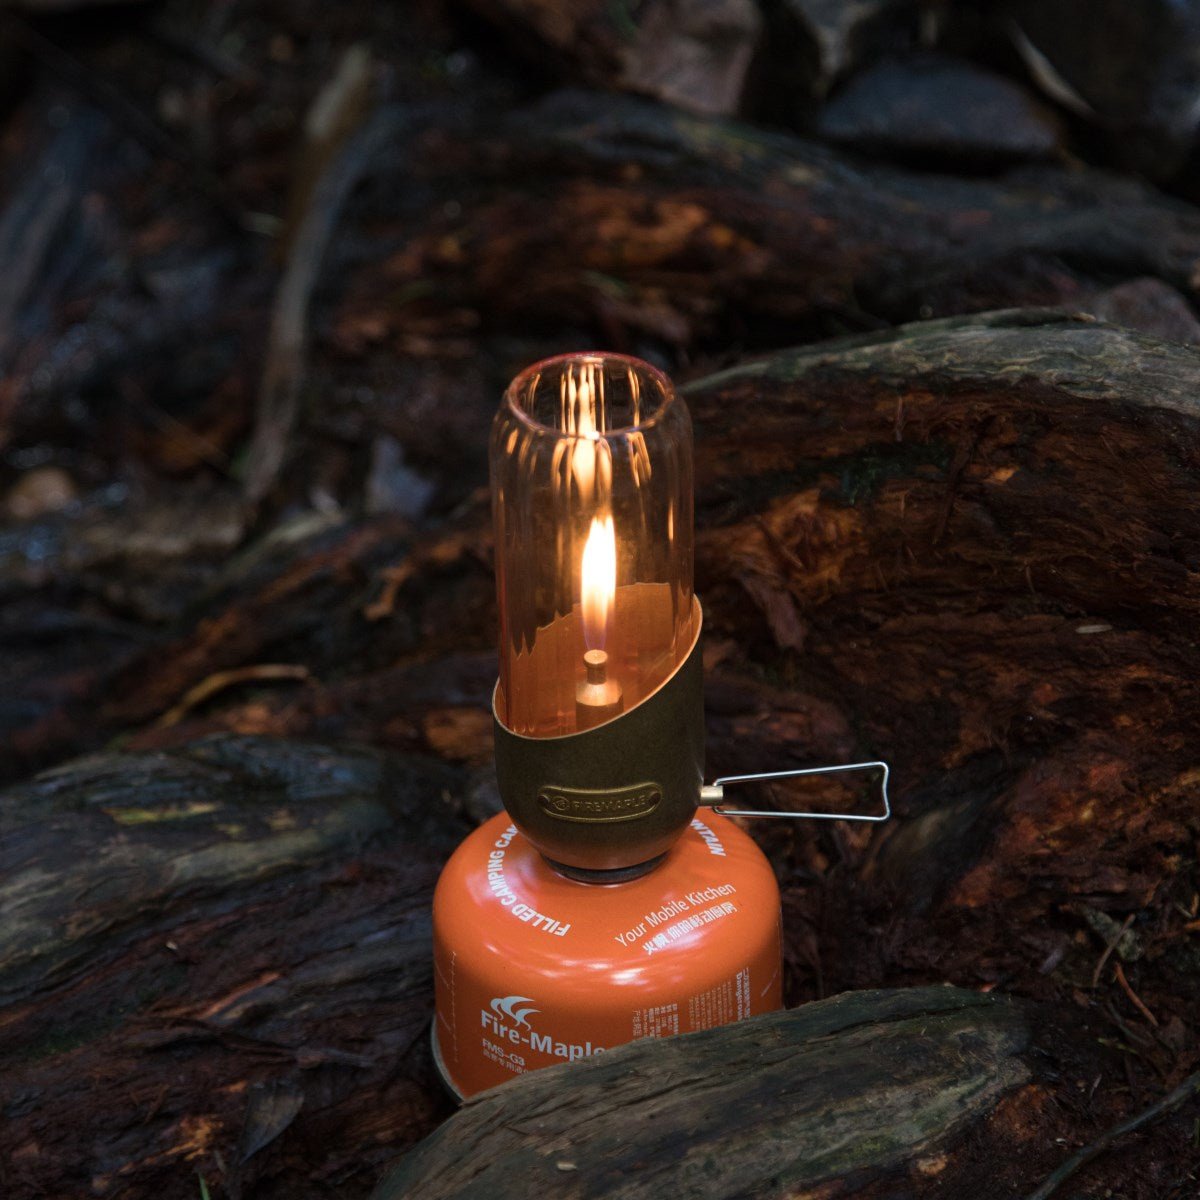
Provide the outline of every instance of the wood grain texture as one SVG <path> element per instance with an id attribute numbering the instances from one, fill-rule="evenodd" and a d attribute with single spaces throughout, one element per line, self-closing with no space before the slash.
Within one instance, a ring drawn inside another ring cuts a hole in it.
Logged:
<path id="1" fill-rule="evenodd" d="M 568 1199 L 603 1196 L 613 1200 L 650 1200 L 667 1195 L 689 1200 L 725 1196 L 774 1198 L 802 1194 L 830 1180 L 854 1180 L 857 1188 L 919 1157 L 994 1108 L 999 1099 L 1030 1076 L 1019 1054 L 1029 1042 L 1020 1010 L 1008 1002 L 946 987 L 857 993 L 701 1033 L 620 1047 L 565 1069 L 553 1068 L 525 1076 L 474 1098 L 409 1156 L 375 1193 L 373 1200 L 476 1200 L 551 1195 Z"/>
<path id="2" fill-rule="evenodd" d="M 456 778 L 442 766 L 270 739 L 216 738 L 171 753 L 99 757 L 70 764 L 0 797 L 0 1003 L 0 1041 L 7 1064 L 0 1082 L 0 1155 L 7 1162 L 5 1188 L 11 1195 L 197 1195 L 197 1171 L 233 1195 L 295 1194 L 297 1187 L 371 1180 L 382 1162 L 431 1127 L 445 1108 L 432 1081 L 424 1037 L 431 1011 L 430 900 L 439 865 L 464 830 L 445 794 Z"/>
<path id="3" fill-rule="evenodd" d="M 905 819 L 883 833 L 869 867 L 899 880 L 908 904 L 927 906 L 942 887 L 965 909 L 1041 904 L 1029 880 L 1053 881 L 1061 896 L 1147 898 L 1185 864 L 1194 822 L 1191 729 L 1200 713 L 1199 663 L 1192 633 L 1200 603 L 1200 519 L 1192 496 L 1200 457 L 1200 357 L 1195 349 L 1063 315 L 1022 312 L 923 324 L 767 358 L 688 388 L 698 431 L 699 561 L 712 632 L 794 655 L 798 677 L 835 702 L 859 734 L 858 752 L 888 756 L 897 770 Z M 749 749 L 766 762 L 767 745 Z"/>

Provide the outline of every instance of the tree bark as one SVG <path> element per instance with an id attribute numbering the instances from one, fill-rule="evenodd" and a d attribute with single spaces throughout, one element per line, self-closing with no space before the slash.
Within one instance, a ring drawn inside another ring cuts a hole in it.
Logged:
<path id="1" fill-rule="evenodd" d="M 0 996 L 6 1066 L 0 1081 L 0 1147 L 7 1195 L 197 1196 L 200 1177 L 222 1195 L 362 1194 L 391 1155 L 431 1128 L 448 1108 L 432 1078 L 426 1038 L 432 1006 L 429 902 L 439 866 L 466 828 L 446 796 L 457 775 L 440 764 L 268 739 L 215 738 L 172 753 L 96 757 L 51 772 L 0 797 Z"/>
<path id="2" fill-rule="evenodd" d="M 710 615 L 709 634 L 753 647 L 753 659 L 774 659 L 799 687 L 835 705 L 860 754 L 883 754 L 895 763 L 905 819 L 884 832 L 865 871 L 895 880 L 912 909 L 927 909 L 939 896 L 976 913 L 1002 901 L 1032 920 L 1042 901 L 1032 877 L 1059 899 L 1101 897 L 1135 907 L 1182 869 L 1195 829 L 1190 730 L 1200 718 L 1200 660 L 1191 634 L 1200 606 L 1200 517 L 1193 498 L 1200 453 L 1200 355 L 1196 350 L 1085 320 L 1019 311 L 930 323 L 770 357 L 698 383 L 686 391 L 697 425 L 701 583 Z M 723 771 L 791 758 L 767 736 L 712 750 Z M 849 750 L 831 743 L 816 754 Z"/>
<path id="3" fill-rule="evenodd" d="M 1140 184 L 1099 172 L 1047 166 L 1018 169 L 994 178 L 960 178 L 870 163 L 800 138 L 698 118 L 633 98 L 571 91 L 510 115 L 480 148 L 480 133 L 432 140 L 422 156 L 428 186 L 466 201 L 411 226 L 407 247 L 387 267 L 394 286 L 423 289 L 433 299 L 385 318 L 401 336 L 410 322 L 451 324 L 450 316 L 468 311 L 488 329 L 526 330 L 572 322 L 633 344 L 647 336 L 678 347 L 776 346 L 831 332 L 879 327 L 890 322 L 1003 307 L 1079 301 L 1114 281 L 1152 275 L 1191 295 L 1200 254 L 1200 219 L 1193 208 Z M 364 282 L 351 288 L 340 317 L 348 328 L 369 314 L 379 321 L 378 292 Z M 465 160 L 475 168 L 468 186 L 460 171 Z"/>
<path id="4" fill-rule="evenodd" d="M 475 1098 L 409 1155 L 373 1194 L 373 1200 L 474 1200 L 520 1200 L 533 1195 L 639 1200 L 681 1198 L 867 1195 L 880 1181 L 901 1182 L 909 1171 L 940 1174 L 934 1155 L 951 1139 L 994 1110 L 1001 1099 L 1031 1075 L 1021 1055 L 1030 1043 L 1026 1021 L 1012 1003 L 946 987 L 856 993 L 698 1034 L 619 1047 L 575 1066 L 534 1072 Z"/>

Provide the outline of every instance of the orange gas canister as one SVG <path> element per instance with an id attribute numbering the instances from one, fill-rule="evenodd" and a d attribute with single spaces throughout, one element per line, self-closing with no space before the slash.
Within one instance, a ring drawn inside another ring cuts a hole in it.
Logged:
<path id="1" fill-rule="evenodd" d="M 693 820 L 656 869 L 628 882 L 601 884 L 577 881 L 557 872 L 501 812 L 472 833 L 451 857 L 438 884 L 434 901 L 436 1008 L 433 1037 L 435 1059 L 447 1085 L 462 1098 L 532 1070 L 585 1057 L 642 1037 L 659 1037 L 705 1029 L 781 1008 L 780 900 L 775 877 L 761 850 L 734 823 L 712 812 Z"/>

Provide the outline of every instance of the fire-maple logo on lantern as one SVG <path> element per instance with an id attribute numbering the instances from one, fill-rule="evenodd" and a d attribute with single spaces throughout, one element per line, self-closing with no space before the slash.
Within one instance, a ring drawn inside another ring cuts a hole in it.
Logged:
<path id="1" fill-rule="evenodd" d="M 593 823 L 627 821 L 646 816 L 657 808 L 662 798 L 662 788 L 657 783 L 641 783 L 612 789 L 586 789 L 547 785 L 538 792 L 537 803 L 547 815 L 569 822 Z"/>
<path id="2" fill-rule="evenodd" d="M 517 1025 L 522 1025 L 530 1029 L 527 1019 L 529 1015 L 539 1012 L 539 1009 L 532 1007 L 517 1008 L 516 1006 L 531 1003 L 531 997 L 513 995 L 502 998 L 493 998 L 489 1004 L 493 1012 L 500 1020 L 506 1019 Z"/>
<path id="3" fill-rule="evenodd" d="M 555 1040 L 552 1035 L 539 1033 L 530 1026 L 527 1017 L 542 1010 L 529 1006 L 533 1000 L 529 997 L 514 995 L 492 998 L 488 1009 L 481 1009 L 481 1022 L 488 1035 L 555 1058 L 571 1061 L 604 1051 L 605 1047 L 590 1042 L 576 1043 Z"/>

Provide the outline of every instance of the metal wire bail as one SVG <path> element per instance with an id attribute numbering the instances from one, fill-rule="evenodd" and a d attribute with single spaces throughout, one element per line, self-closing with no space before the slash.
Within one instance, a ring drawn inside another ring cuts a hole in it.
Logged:
<path id="1" fill-rule="evenodd" d="M 761 818 L 845 820 L 875 823 L 886 821 L 892 816 L 888 791 L 889 765 L 881 760 L 855 763 L 782 771 L 722 777 L 701 788 L 700 805 L 712 807 L 713 811 L 728 816 Z M 731 809 L 720 806 L 724 798 L 724 789 L 728 785 L 804 776 L 831 774 L 870 769 L 881 770 L 882 814 L 857 814 L 833 812 L 783 812 L 764 810 Z"/>

